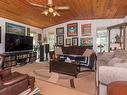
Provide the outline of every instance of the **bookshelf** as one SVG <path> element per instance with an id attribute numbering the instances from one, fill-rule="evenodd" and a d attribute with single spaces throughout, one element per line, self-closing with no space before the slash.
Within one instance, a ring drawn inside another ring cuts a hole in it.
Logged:
<path id="1" fill-rule="evenodd" d="M 31 63 L 35 61 L 37 57 L 37 53 L 35 52 L 30 51 L 26 51 L 24 52 L 16 52 L 8 53 L 0 54 L 0 55 L 3 59 L 2 66 L 2 68 L 5 68 L 14 66 L 19 65 L 23 65 L 29 63 Z"/>

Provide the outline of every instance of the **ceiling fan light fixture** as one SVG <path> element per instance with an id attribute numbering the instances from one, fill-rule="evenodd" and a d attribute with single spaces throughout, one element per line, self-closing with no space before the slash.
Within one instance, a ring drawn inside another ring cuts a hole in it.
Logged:
<path id="1" fill-rule="evenodd" d="M 53 17 L 58 16 L 62 16 L 59 14 L 60 13 L 56 11 L 59 10 L 68 10 L 69 8 L 69 6 L 56 6 L 53 4 L 53 0 L 48 0 L 48 4 L 44 5 L 36 4 L 37 3 L 32 3 L 30 2 L 31 5 L 43 8 L 44 9 L 46 9 L 42 12 L 40 13 L 46 16 L 49 16 L 47 15 L 51 16 L 55 16 Z"/>
<path id="2" fill-rule="evenodd" d="M 48 11 L 46 11 L 43 13 L 47 16 L 48 15 Z"/>
<path id="3" fill-rule="evenodd" d="M 56 16 L 57 15 L 54 11 L 53 14 L 53 16 Z"/>
<path id="4" fill-rule="evenodd" d="M 54 9 L 53 8 L 49 8 L 48 11 L 51 13 L 53 13 Z"/>

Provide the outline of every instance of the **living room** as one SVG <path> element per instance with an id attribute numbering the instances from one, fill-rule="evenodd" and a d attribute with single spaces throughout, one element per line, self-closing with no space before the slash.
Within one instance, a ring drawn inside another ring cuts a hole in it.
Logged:
<path id="1" fill-rule="evenodd" d="M 127 41 L 126 43 L 127 35 L 127 1 L 125 0 L 0 0 L 0 64 L 1 68 L 0 75 L 0 95 L 127 95 L 127 81 L 126 74 L 127 60 Z"/>

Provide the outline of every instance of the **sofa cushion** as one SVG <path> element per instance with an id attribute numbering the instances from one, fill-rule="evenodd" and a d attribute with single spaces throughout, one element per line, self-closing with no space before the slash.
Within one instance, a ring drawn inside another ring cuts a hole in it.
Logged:
<path id="1" fill-rule="evenodd" d="M 125 60 L 120 58 L 115 57 L 114 58 L 110 60 L 107 64 L 110 66 L 114 66 L 112 65 L 116 63 L 121 63 Z"/>
<path id="2" fill-rule="evenodd" d="M 126 68 L 127 68 L 127 63 L 116 63 L 112 65 L 115 67 Z"/>
<path id="3" fill-rule="evenodd" d="M 114 57 L 123 58 L 121 59 L 126 59 L 127 57 L 127 50 L 115 50 L 114 53 L 115 54 Z"/>
<path id="4" fill-rule="evenodd" d="M 106 62 L 109 62 L 114 56 L 114 52 L 105 52 L 105 54 L 104 52 L 98 60 L 102 60 Z"/>
<path id="5" fill-rule="evenodd" d="M 127 63 L 127 59 L 124 59 L 123 63 Z"/>
<path id="6" fill-rule="evenodd" d="M 126 80 L 127 82 L 127 76 L 126 78 L 127 74 L 127 69 L 126 68 L 122 68 L 122 70 L 120 67 L 106 66 L 100 66 L 99 69 L 99 81 L 104 84 L 108 84 L 114 81 L 125 81 Z"/>

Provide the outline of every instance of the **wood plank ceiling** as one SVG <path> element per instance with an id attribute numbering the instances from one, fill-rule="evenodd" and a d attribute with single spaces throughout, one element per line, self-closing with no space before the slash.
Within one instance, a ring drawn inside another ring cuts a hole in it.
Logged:
<path id="1" fill-rule="evenodd" d="M 46 17 L 40 14 L 44 9 L 37 7 L 32 6 L 27 2 L 31 2 L 39 4 L 47 4 L 47 0 L 0 0 L 0 16 L 3 17 L 16 21 L 20 22 L 34 26 L 41 28 L 43 28 L 58 24 L 64 22 L 72 20 L 79 20 L 94 19 L 98 19 L 105 18 L 103 19 L 118 18 L 122 18 L 127 15 L 127 0 L 53 0 L 53 2 L 56 6 L 57 5 L 63 6 L 63 5 L 71 7 L 69 11 L 60 11 L 58 12 L 62 15 L 59 17 L 54 17 L 52 18 Z"/>

